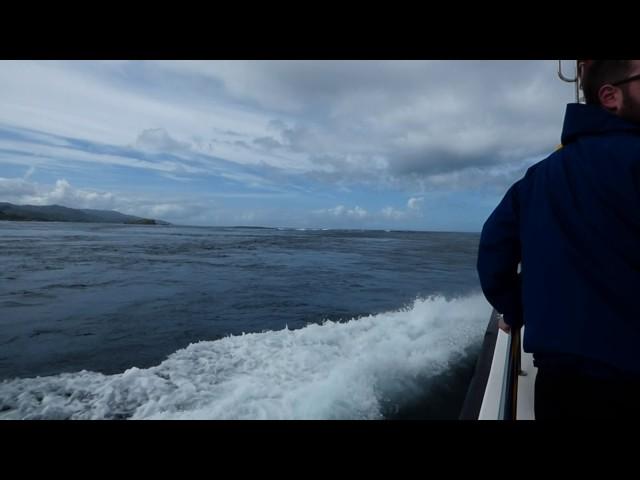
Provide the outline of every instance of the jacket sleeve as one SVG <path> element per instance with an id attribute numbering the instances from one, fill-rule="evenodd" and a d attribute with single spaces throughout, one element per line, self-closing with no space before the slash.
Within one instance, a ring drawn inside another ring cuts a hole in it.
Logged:
<path id="1" fill-rule="evenodd" d="M 518 265 L 521 259 L 520 238 L 519 205 L 518 193 L 521 180 L 509 189 L 500 203 L 486 221 L 482 230 L 479 248 L 477 266 L 480 282 L 483 292 L 488 301 L 498 312 L 503 314 L 505 323 L 516 328 L 522 326 L 523 322 L 521 291 L 521 279 L 518 273 Z"/>

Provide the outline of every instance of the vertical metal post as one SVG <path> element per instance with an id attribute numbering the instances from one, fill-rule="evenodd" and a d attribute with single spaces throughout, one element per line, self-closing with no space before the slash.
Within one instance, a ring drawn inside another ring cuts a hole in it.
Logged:
<path id="1" fill-rule="evenodd" d="M 500 419 L 505 420 L 517 420 L 517 402 L 518 380 L 521 362 L 521 349 L 520 345 L 521 339 L 521 329 L 512 328 L 510 334 L 510 338 L 503 384 L 503 389 L 501 397 L 500 414 Z"/>
<path id="2" fill-rule="evenodd" d="M 568 83 L 575 83 L 575 87 L 576 103 L 580 103 L 579 89 L 580 87 L 579 82 L 580 76 L 580 72 L 581 64 L 576 60 L 576 73 L 573 78 L 565 76 L 562 71 L 562 61 L 558 59 L 558 75 L 560 79 Z"/>

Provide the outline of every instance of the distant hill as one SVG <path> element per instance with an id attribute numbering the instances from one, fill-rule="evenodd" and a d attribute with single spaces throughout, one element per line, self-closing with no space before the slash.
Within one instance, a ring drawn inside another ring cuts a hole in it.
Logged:
<path id="1" fill-rule="evenodd" d="M 171 225 L 167 222 L 122 214 L 116 211 L 108 210 L 78 209 L 74 209 L 58 205 L 43 206 L 23 205 L 16 205 L 4 202 L 0 202 L 0 220 L 23 221 L 47 221 L 70 222 L 110 223 L 127 224 L 164 225 Z"/>

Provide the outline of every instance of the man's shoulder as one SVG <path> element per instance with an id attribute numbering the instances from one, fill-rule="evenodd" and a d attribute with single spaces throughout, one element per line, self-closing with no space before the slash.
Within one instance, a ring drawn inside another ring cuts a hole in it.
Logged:
<path id="1" fill-rule="evenodd" d="M 524 178 L 525 179 L 529 178 L 534 175 L 539 169 L 543 169 L 550 163 L 557 161 L 565 152 L 563 152 L 564 148 L 561 144 L 556 149 L 544 158 L 536 162 L 529 167 L 525 173 Z"/>
<path id="2" fill-rule="evenodd" d="M 578 139 L 562 149 L 567 153 L 574 154 L 578 154 L 578 152 L 589 152 L 593 155 L 600 155 L 633 156 L 637 157 L 640 150 L 640 133 L 633 131 L 623 131 L 617 131 L 607 132 L 600 135 L 586 135 Z"/>

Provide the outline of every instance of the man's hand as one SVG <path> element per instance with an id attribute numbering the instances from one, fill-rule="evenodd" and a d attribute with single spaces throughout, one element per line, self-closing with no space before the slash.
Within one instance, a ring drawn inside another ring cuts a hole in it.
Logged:
<path id="1" fill-rule="evenodd" d="M 503 315 L 501 314 L 499 314 L 499 318 L 498 316 L 499 321 L 498 325 L 499 329 L 503 331 L 508 334 L 510 333 L 511 327 L 507 324 L 504 321 Z"/>

